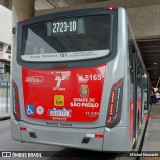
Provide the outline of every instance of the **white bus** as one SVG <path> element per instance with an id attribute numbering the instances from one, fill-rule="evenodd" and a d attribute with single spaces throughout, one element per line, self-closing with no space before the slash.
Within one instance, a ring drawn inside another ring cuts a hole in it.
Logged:
<path id="1" fill-rule="evenodd" d="M 126 12 L 123 8 L 113 8 L 96 8 L 68 11 L 55 13 L 32 18 L 18 23 L 14 40 L 14 50 L 12 62 L 12 97 L 11 130 L 12 138 L 17 141 L 55 145 L 99 151 L 113 151 L 118 152 L 131 151 L 136 144 L 139 130 L 143 122 L 143 115 L 144 101 L 143 97 L 144 91 L 144 86 L 143 81 L 146 70 L 131 30 Z"/>

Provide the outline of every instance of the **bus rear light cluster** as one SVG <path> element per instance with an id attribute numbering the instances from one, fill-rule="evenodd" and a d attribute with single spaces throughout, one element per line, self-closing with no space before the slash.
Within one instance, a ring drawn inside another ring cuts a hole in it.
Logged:
<path id="1" fill-rule="evenodd" d="M 120 80 L 116 83 L 113 86 L 111 92 L 109 103 L 107 115 L 107 119 L 106 123 L 107 121 L 106 126 L 108 126 L 110 128 L 111 128 L 118 124 L 120 120 L 121 113 L 122 97 L 123 81 L 122 79 Z"/>
<path id="2" fill-rule="evenodd" d="M 114 103 L 115 97 L 115 91 L 112 91 L 111 96 L 110 108 L 109 117 L 107 121 L 108 123 L 112 120 L 113 112 Z"/>
<path id="3" fill-rule="evenodd" d="M 17 85 L 13 80 L 12 85 L 12 93 L 13 107 L 13 114 L 15 118 L 15 119 L 19 121 L 21 117 L 20 114 L 19 98 L 18 86 Z"/>

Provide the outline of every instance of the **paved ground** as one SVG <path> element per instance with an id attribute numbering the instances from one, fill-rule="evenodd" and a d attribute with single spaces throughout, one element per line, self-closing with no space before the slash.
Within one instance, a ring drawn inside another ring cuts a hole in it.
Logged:
<path id="1" fill-rule="evenodd" d="M 78 149 L 71 149 L 63 147 L 53 146 L 36 144 L 26 143 L 22 143 L 15 141 L 11 139 L 10 127 L 10 123 L 9 120 L 3 120 L 5 121 L 0 121 L 0 151 L 51 151 L 54 153 L 51 155 L 55 155 L 57 157 L 47 158 L 48 157 L 40 159 L 46 160 L 92 160 L 90 159 L 95 160 L 99 159 L 102 160 L 116 160 L 114 159 L 123 160 L 127 160 L 130 158 L 124 157 L 116 158 L 117 155 L 115 154 L 108 154 L 106 153 L 104 154 L 100 152 L 87 151 Z M 1 158 L 0 159 L 1 160 L 8 160 L 13 159 L 13 160 L 17 159 L 19 160 L 23 158 Z M 24 158 L 22 159 L 25 160 L 36 160 L 36 158 Z M 87 155 L 85 156 L 78 156 L 80 155 Z M 96 157 L 92 156 L 96 154 Z M 61 158 L 62 154 L 64 154 L 63 157 L 62 156 Z M 37 160 L 38 160 L 41 158 L 37 158 Z M 64 153 L 65 150 L 65 155 Z"/>
<path id="2" fill-rule="evenodd" d="M 2 120 L 8 118 L 9 118 L 10 114 L 9 111 L 10 113 L 9 99 L 9 97 L 7 101 L 6 97 L 2 97 L 0 96 L 0 120 Z M 3 88 L 0 88 L 0 94 L 1 96 L 1 89 Z M 8 106 L 7 104 L 8 102 Z"/>
<path id="3" fill-rule="evenodd" d="M 22 143 L 15 141 L 11 139 L 10 126 L 10 121 L 8 120 L 3 120 L 5 121 L 0 121 L 0 151 L 59 151 L 64 149 L 64 147 L 60 147 L 44 145 L 34 144 L 26 143 Z M 47 158 L 42 158 L 45 159 L 49 159 Z M 5 159 L 7 158 L 2 158 Z"/>
<path id="4" fill-rule="evenodd" d="M 157 153 L 157 151 L 159 151 L 160 151 L 160 109 L 160 104 L 156 104 L 152 105 L 151 111 L 148 123 L 147 130 L 146 132 L 144 141 L 142 151 L 154 151 L 151 153 Z M 152 158 L 150 157 L 146 158 L 148 157 L 144 157 L 140 159 L 143 160 L 160 160 L 160 157 L 159 157 L 154 157 Z M 160 152 L 159 153 L 159 156 L 160 156 Z"/>
<path id="5" fill-rule="evenodd" d="M 160 151 L 160 104 L 156 104 L 152 106 L 149 120 L 146 133 L 143 147 L 143 151 Z"/>

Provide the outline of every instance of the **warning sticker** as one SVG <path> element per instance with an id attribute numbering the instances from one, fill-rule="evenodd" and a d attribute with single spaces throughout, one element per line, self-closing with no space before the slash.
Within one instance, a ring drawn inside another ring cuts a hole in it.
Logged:
<path id="1" fill-rule="evenodd" d="M 64 96 L 62 95 L 55 95 L 54 98 L 54 106 L 64 106 Z"/>

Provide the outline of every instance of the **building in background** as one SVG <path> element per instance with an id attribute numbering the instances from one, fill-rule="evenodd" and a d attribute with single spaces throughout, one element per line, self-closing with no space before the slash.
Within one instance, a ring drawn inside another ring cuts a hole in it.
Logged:
<path id="1" fill-rule="evenodd" d="M 1 80 L 3 78 L 5 74 L 9 74 L 10 72 L 10 68 L 11 52 L 11 43 L 12 39 L 11 41 L 12 36 L 11 32 L 12 28 L 12 14 L 11 10 L 8 10 L 10 9 L 3 7 L 5 6 L 0 5 L 0 76 Z"/>
<path id="2" fill-rule="evenodd" d="M 5 6 L 0 5 L 0 114 L 8 113 L 10 109 L 9 102 L 9 97 L 10 75 L 10 69 L 11 53 L 12 35 L 12 11 L 7 8 L 3 7 Z"/>

